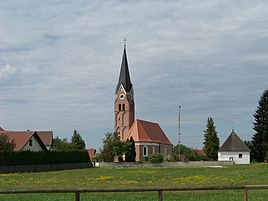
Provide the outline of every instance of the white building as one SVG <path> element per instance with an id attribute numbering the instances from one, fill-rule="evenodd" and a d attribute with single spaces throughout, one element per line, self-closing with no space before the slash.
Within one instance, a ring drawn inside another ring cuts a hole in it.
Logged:
<path id="1" fill-rule="evenodd" d="M 250 162 L 250 150 L 244 143 L 237 135 L 233 130 L 232 132 L 223 144 L 219 150 L 218 155 L 218 161 L 234 161 L 235 164 L 249 164 Z"/>

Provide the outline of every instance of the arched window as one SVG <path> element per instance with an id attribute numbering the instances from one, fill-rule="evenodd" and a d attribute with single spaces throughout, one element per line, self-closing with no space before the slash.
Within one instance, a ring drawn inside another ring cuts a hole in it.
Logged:
<path id="1" fill-rule="evenodd" d="M 119 104 L 119 111 L 121 111 L 121 104 Z"/>
<path id="2" fill-rule="evenodd" d="M 121 110 L 125 111 L 125 104 L 121 105 L 123 106 L 123 109 Z"/>
<path id="3" fill-rule="evenodd" d="M 148 146 L 143 146 L 143 157 L 147 157 L 148 155 Z"/>

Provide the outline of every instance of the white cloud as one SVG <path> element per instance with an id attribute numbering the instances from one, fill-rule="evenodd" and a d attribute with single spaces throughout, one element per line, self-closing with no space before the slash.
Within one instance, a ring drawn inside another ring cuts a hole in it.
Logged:
<path id="1" fill-rule="evenodd" d="M 9 64 L 7 64 L 2 67 L 0 65 L 0 79 L 7 80 L 7 79 L 11 79 L 15 78 L 12 76 L 26 76 L 30 75 L 31 76 L 38 71 L 38 67 L 36 66 L 31 66 L 21 67 L 23 66 L 17 67 L 12 66 Z"/>
<path id="2" fill-rule="evenodd" d="M 0 107 L 3 113 L 0 117 L 1 126 L 8 129 L 49 129 L 54 130 L 55 135 L 69 137 L 74 129 L 78 129 L 86 139 L 88 146 L 99 147 L 104 133 L 113 129 L 113 112 L 114 92 L 118 77 L 122 54 L 123 38 L 127 36 L 127 49 L 130 71 L 135 93 L 137 112 L 137 117 L 159 122 L 174 143 L 176 143 L 177 123 L 177 105 L 182 104 L 182 118 L 183 142 L 190 146 L 202 147 L 203 133 L 208 115 L 214 117 L 220 136 L 228 135 L 232 127 L 238 125 L 237 132 L 243 138 L 249 139 L 252 132 L 252 117 L 260 94 L 267 87 L 268 63 L 267 52 L 268 16 L 266 1 L 164 1 L 136 1 L 90 2 L 81 0 L 67 1 L 14 1 L 0 1 L 0 56 L 1 60 L 0 71 L 1 90 Z"/>
<path id="3" fill-rule="evenodd" d="M 5 79 L 15 74 L 17 70 L 16 69 L 16 68 L 11 66 L 10 64 L 7 64 L 2 67 L 0 67 L 0 79 Z"/>

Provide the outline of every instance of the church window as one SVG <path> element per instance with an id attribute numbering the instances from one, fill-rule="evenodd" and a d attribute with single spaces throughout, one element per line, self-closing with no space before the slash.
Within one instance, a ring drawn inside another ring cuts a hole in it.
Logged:
<path id="1" fill-rule="evenodd" d="M 120 99 L 124 99 L 124 94 L 121 94 L 120 97 Z"/>
<path id="2" fill-rule="evenodd" d="M 239 158 L 241 159 L 242 158 L 242 154 L 239 154 Z"/>
<path id="3" fill-rule="evenodd" d="M 148 146 L 144 146 L 143 149 L 143 156 L 146 157 L 148 156 Z"/>
<path id="4" fill-rule="evenodd" d="M 121 111 L 121 104 L 119 104 L 119 111 Z"/>
<path id="5" fill-rule="evenodd" d="M 125 111 L 125 104 L 123 104 L 122 107 L 123 107 L 122 110 Z"/>

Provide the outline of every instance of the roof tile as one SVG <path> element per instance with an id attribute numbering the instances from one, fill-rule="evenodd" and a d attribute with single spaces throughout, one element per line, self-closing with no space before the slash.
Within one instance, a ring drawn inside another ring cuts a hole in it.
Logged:
<path id="1" fill-rule="evenodd" d="M 138 120 L 138 118 L 133 124 L 131 127 L 125 140 L 130 138 L 132 136 L 135 142 L 151 142 L 165 144 L 172 144 L 167 137 L 159 125 L 159 124 L 142 120 Z"/>
<path id="2" fill-rule="evenodd" d="M 36 131 L 40 138 L 43 142 L 45 146 L 51 146 L 52 144 L 53 135 L 53 131 Z"/>
<path id="3" fill-rule="evenodd" d="M 52 144 L 52 136 L 53 132 L 51 131 L 37 131 L 39 132 L 33 131 L 0 131 L 0 134 L 4 134 L 8 136 L 10 140 L 14 140 L 14 141 L 16 145 L 14 149 L 14 151 L 21 151 L 30 139 L 31 137 L 35 135 L 37 138 L 37 140 L 41 141 L 39 145 L 44 146 L 43 149 L 46 145 L 50 145 L 45 143 L 50 143 Z M 48 138 L 50 138 L 51 136 L 51 139 Z"/>

